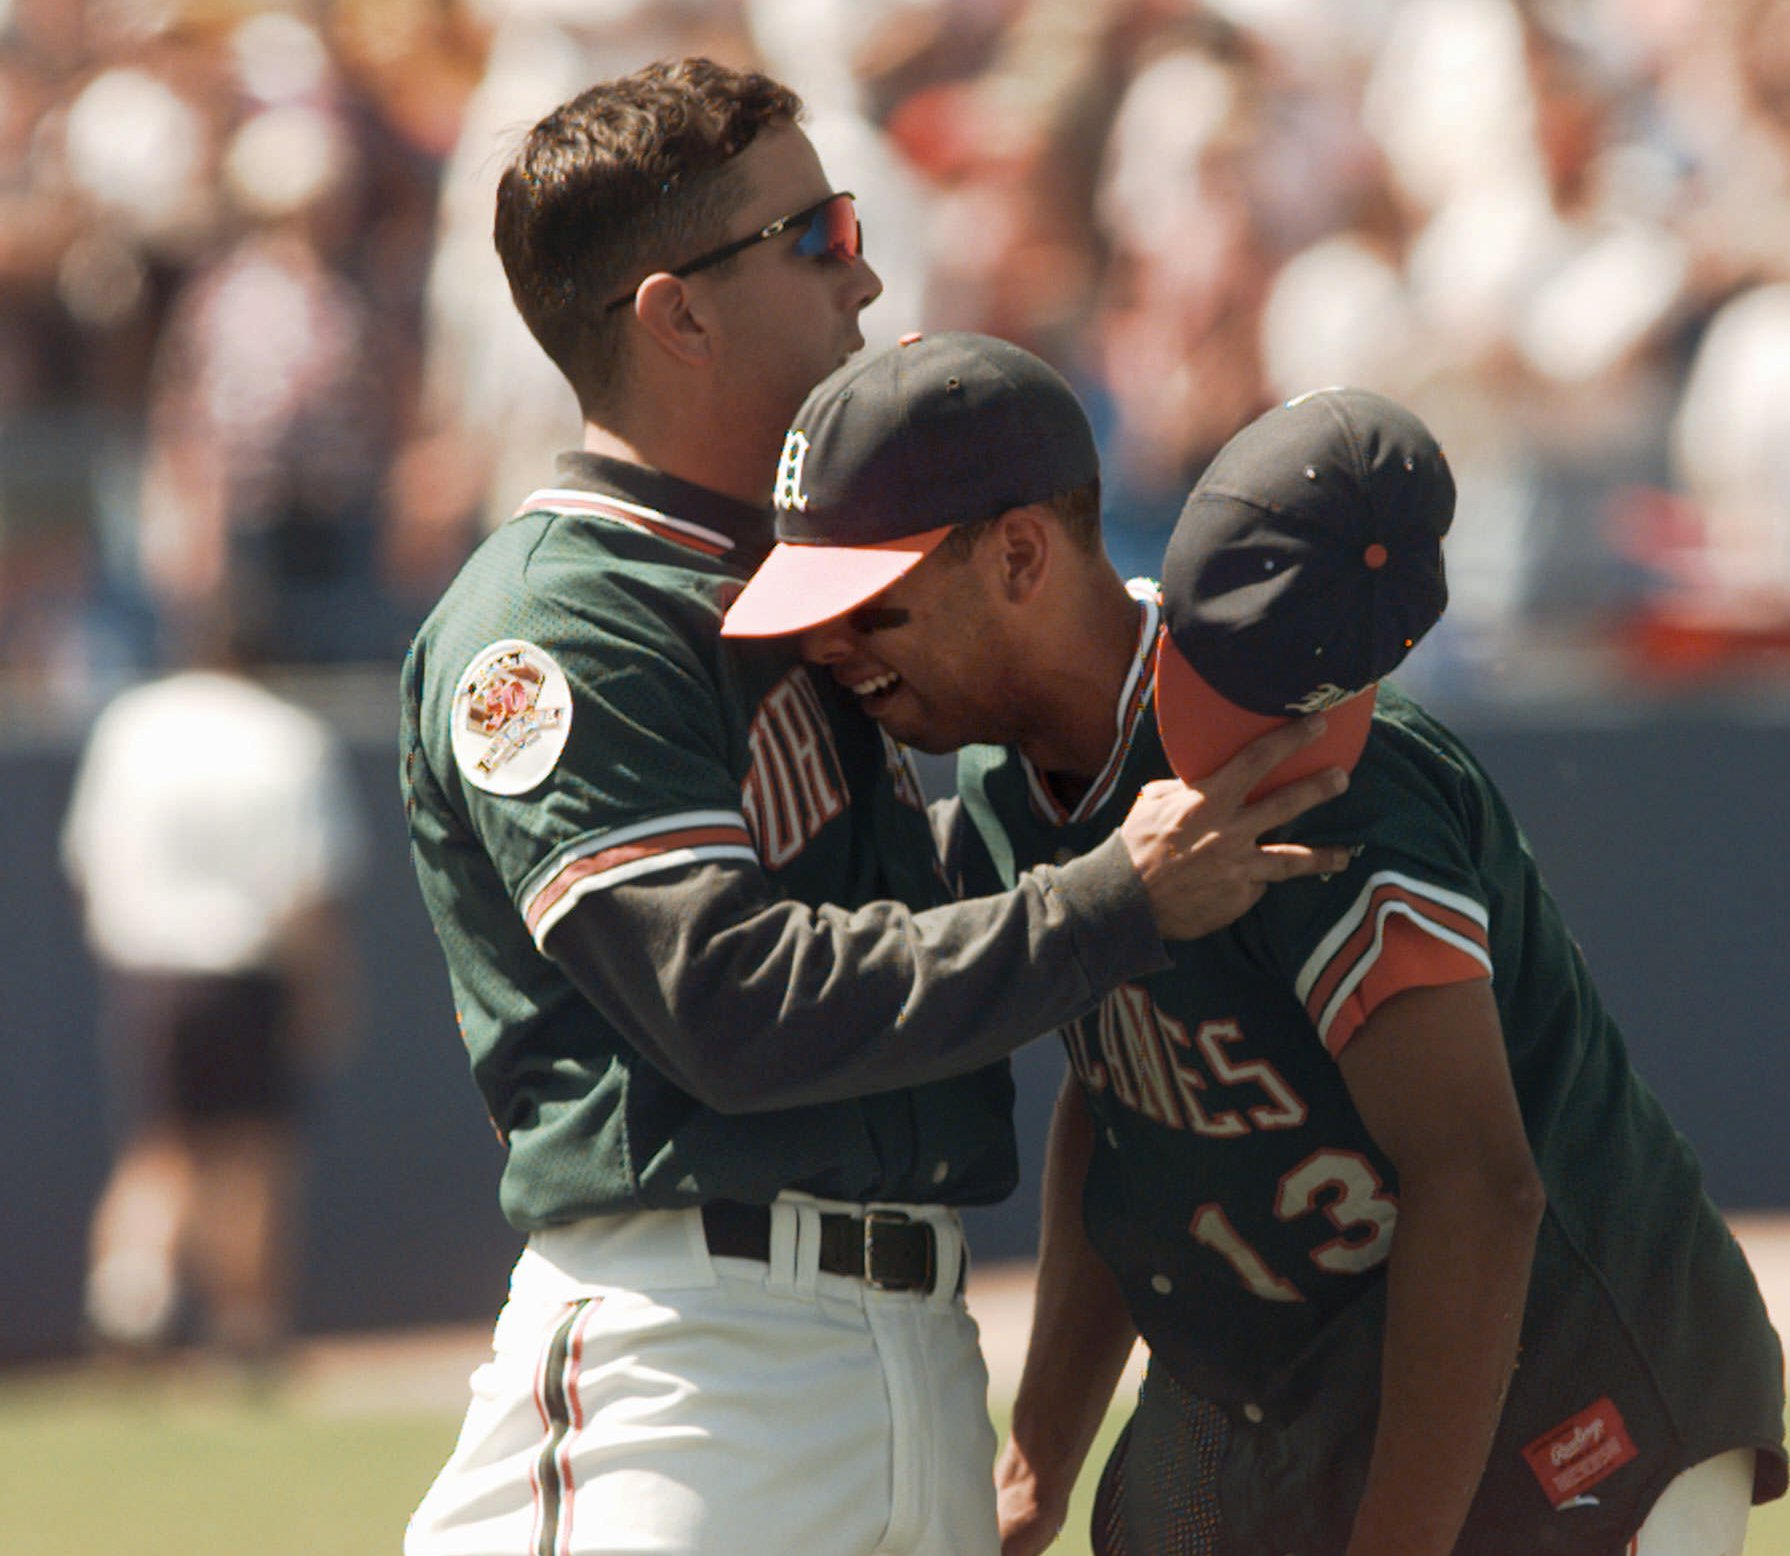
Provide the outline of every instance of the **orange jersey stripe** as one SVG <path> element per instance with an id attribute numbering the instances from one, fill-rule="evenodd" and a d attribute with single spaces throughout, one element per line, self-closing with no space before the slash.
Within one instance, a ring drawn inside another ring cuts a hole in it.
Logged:
<path id="1" fill-rule="evenodd" d="M 532 935 L 541 921 L 573 886 L 615 869 L 648 857 L 715 844 L 751 847 L 751 838 L 743 827 L 713 826 L 670 831 L 575 858 L 538 890 L 525 921 Z"/>
<path id="2" fill-rule="evenodd" d="M 1375 888 L 1359 924 L 1332 957 L 1306 996 L 1306 1006 L 1315 1024 L 1319 1024 L 1321 1016 L 1340 984 L 1353 973 L 1364 957 L 1373 955 L 1376 940 L 1384 936 L 1380 921 L 1387 918 L 1389 905 L 1404 904 L 1417 919 L 1428 921 L 1483 948 L 1487 946 L 1486 930 L 1480 923 L 1434 898 L 1418 895 L 1392 881 L 1383 881 Z M 1390 918 L 1410 920 L 1395 909 Z"/>
<path id="3" fill-rule="evenodd" d="M 1404 914 L 1392 914 L 1385 923 L 1380 951 L 1358 984 L 1332 1014 L 1327 1028 L 1321 1028 L 1321 1036 L 1330 1054 L 1337 1055 L 1382 1002 L 1407 989 L 1438 986 L 1487 978 L 1487 967 L 1459 947 L 1437 938 Z M 1318 1006 L 1312 1018 L 1317 1023 L 1324 1007 Z"/>

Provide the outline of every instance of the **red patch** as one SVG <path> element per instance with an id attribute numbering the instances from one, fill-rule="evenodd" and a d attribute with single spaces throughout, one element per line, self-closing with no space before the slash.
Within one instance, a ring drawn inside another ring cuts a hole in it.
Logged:
<path id="1" fill-rule="evenodd" d="M 1535 1440 L 1523 1450 L 1524 1457 L 1556 1509 L 1573 1500 L 1637 1457 L 1638 1452 L 1615 1405 L 1607 1396 Z"/>

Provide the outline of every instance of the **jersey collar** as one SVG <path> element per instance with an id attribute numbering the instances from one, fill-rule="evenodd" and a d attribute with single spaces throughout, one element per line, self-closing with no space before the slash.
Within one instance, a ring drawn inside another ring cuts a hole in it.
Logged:
<path id="1" fill-rule="evenodd" d="M 750 504 L 654 469 L 582 450 L 561 454 L 557 462 L 558 485 L 531 493 L 519 511 L 546 511 L 591 514 L 640 527 L 711 556 L 725 556 L 729 562 L 751 569 L 767 554 L 775 539 L 770 508 Z"/>
<path id="2" fill-rule="evenodd" d="M 1127 581 L 1126 590 L 1139 605 L 1139 632 L 1132 663 L 1120 690 L 1115 713 L 1115 742 L 1103 767 L 1073 808 L 1063 805 L 1044 775 L 1022 754 L 1020 758 L 1033 808 L 1048 823 L 1059 826 L 1087 819 L 1098 811 L 1115 789 L 1154 691 L 1155 650 L 1160 621 L 1160 589 L 1156 581 L 1140 578 Z"/>

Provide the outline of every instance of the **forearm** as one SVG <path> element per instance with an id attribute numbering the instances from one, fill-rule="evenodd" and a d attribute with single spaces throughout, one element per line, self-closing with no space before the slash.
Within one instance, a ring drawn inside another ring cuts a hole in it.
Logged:
<path id="1" fill-rule="evenodd" d="M 749 867 L 707 866 L 591 894 L 552 931 L 546 949 L 650 1062 L 705 1105 L 723 1112 L 761 1111 L 853 1097 L 968 1073 L 1083 1012 L 1116 984 L 1164 965 L 1166 958 L 1142 887 L 1117 839 L 1065 867 L 1028 872 L 1016 892 L 917 912 L 890 901 L 849 909 L 768 900 L 760 876 Z"/>
<path id="2" fill-rule="evenodd" d="M 1380 1415 L 1366 1486 L 1346 1556 L 1447 1556 L 1454 1545 L 1482 1476 L 1516 1358 L 1541 1202 L 1529 1181 L 1501 1182 L 1466 1173 L 1402 1185 L 1396 1243 L 1389 1268 Z"/>
<path id="3" fill-rule="evenodd" d="M 1075 1080 L 1070 1076 L 1059 1099 L 1047 1150 L 1039 1262 L 1031 1333 L 1007 1443 L 996 1470 L 1005 1526 L 1025 1518 L 1053 1532 L 1061 1527 L 1071 1492 L 1137 1336 L 1116 1280 L 1090 1244 L 1083 1229 L 1081 1200 L 1092 1143 L 1091 1123 Z"/>

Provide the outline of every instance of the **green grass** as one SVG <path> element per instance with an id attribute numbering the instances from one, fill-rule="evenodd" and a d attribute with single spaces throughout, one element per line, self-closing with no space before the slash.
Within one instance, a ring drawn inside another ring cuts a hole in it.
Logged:
<path id="1" fill-rule="evenodd" d="M 437 1414 L 361 1414 L 327 1417 L 223 1392 L 176 1396 L 113 1378 L 58 1385 L 0 1383 L 0 1550 L 11 1556 L 240 1556 L 397 1556 L 406 1518 L 452 1444 L 458 1420 Z"/>
<path id="2" fill-rule="evenodd" d="M 1790 1556 L 1790 1500 L 1780 1500 L 1756 1510 L 1750 1524 L 1745 1556 Z"/>
<path id="3" fill-rule="evenodd" d="M 454 1415 L 396 1411 L 323 1414 L 275 1395 L 258 1401 L 219 1390 L 153 1388 L 100 1372 L 67 1381 L 0 1378 L 0 1551 L 10 1556 L 241 1556 L 396 1556 L 405 1519 L 451 1445 L 458 1423 Z M 1120 1423 L 1117 1414 L 1109 1422 L 1079 1486 L 1068 1529 L 1052 1555 L 1089 1556 L 1085 1533 L 1097 1469 Z M 1781 1502 L 1756 1512 L 1745 1556 L 1790 1556 L 1790 1504 Z"/>

